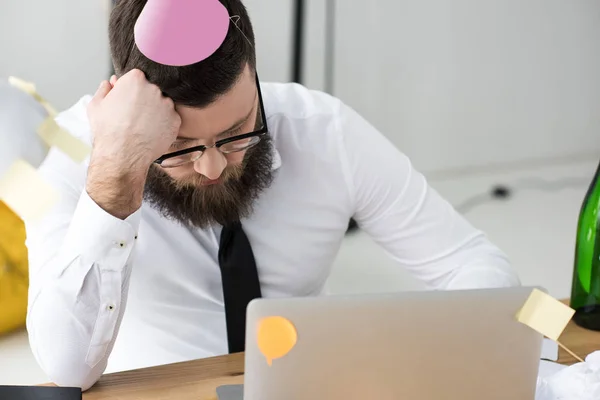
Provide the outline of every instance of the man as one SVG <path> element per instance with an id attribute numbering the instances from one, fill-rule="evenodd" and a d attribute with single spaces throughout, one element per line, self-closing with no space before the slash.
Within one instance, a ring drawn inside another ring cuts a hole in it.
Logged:
<path id="1" fill-rule="evenodd" d="M 52 151 L 41 169 L 45 177 L 61 191 L 61 202 L 40 224 L 27 226 L 31 276 L 28 323 L 31 345 L 39 364 L 56 384 L 90 388 L 105 370 L 127 369 L 200 358 L 241 350 L 239 340 L 244 328 L 243 313 L 248 298 L 321 295 L 351 217 L 398 262 L 433 289 L 449 289 L 510 286 L 520 283 L 502 253 L 452 209 L 412 167 L 408 159 L 357 113 L 334 97 L 293 84 L 261 83 L 256 66 L 253 31 L 245 9 L 239 0 L 221 0 L 232 16 L 239 16 L 219 49 L 203 62 L 181 67 L 160 65 L 141 55 L 134 42 L 134 25 L 146 0 L 121 0 L 110 17 L 110 44 L 117 78 L 102 83 L 93 97 L 87 96 L 57 119 L 63 127 L 94 146 L 88 163 L 79 167 L 58 151 Z"/>

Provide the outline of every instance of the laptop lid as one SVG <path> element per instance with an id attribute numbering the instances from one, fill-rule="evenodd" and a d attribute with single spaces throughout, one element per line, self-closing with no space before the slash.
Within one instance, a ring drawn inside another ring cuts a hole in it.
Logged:
<path id="1" fill-rule="evenodd" d="M 432 291 L 386 294 L 255 300 L 248 307 L 244 391 L 244 400 L 366 399 L 473 400 L 530 400 L 534 398 L 543 335 L 516 321 L 515 315 L 528 298 L 533 288 L 511 288 L 452 291 Z M 285 356 L 273 359 L 271 366 L 259 347 L 261 323 L 274 316 L 289 322 L 297 334 L 294 344 L 290 345 L 290 338 L 282 339 L 290 349 Z"/>

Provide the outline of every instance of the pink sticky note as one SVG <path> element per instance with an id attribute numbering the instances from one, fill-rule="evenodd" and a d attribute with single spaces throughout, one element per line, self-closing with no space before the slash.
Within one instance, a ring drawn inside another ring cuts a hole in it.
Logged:
<path id="1" fill-rule="evenodd" d="M 222 45 L 228 32 L 230 19 L 227 9 L 217 0 L 148 0 L 137 21 L 134 30 L 136 44 L 142 53 L 151 60 L 164 65 L 181 66 L 197 63 L 209 57 Z"/>

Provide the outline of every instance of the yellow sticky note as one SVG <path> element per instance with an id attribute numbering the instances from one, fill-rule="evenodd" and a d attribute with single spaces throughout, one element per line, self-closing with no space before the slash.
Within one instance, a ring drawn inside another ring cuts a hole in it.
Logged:
<path id="1" fill-rule="evenodd" d="M 549 295 L 538 289 L 534 289 L 525 304 L 517 314 L 517 319 L 521 322 L 549 338 L 556 342 L 575 313 L 573 309 Z"/>
<path id="2" fill-rule="evenodd" d="M 25 221 L 36 221 L 43 217 L 59 200 L 59 194 L 52 186 L 45 182 L 34 167 L 26 161 L 19 159 L 13 163 L 6 174 L 0 178 L 0 198 L 21 218 Z"/>
<path id="3" fill-rule="evenodd" d="M 8 79 L 10 84 L 15 87 L 30 95 L 43 106 L 51 117 L 55 117 L 57 113 L 53 106 L 38 93 L 34 84 L 18 78 L 11 76 Z"/>
<path id="4" fill-rule="evenodd" d="M 25 81 L 19 78 L 12 76 L 11 75 L 8 79 L 9 83 L 13 86 L 18 88 L 23 91 L 31 95 L 35 95 L 37 93 L 35 85 L 33 83 Z"/>
<path id="5" fill-rule="evenodd" d="M 49 147 L 57 147 L 71 158 L 77 163 L 82 163 L 91 152 L 91 148 L 83 142 L 73 136 L 57 124 L 54 119 L 57 113 L 55 109 L 38 93 L 34 84 L 12 76 L 9 79 L 9 83 L 15 87 L 30 95 L 44 107 L 48 113 L 48 118 L 42 122 L 38 129 L 38 134 Z"/>
<path id="6" fill-rule="evenodd" d="M 59 126 L 52 117 L 49 117 L 39 126 L 38 131 L 39 135 L 49 147 L 56 147 L 66 154 L 77 163 L 84 161 L 91 151 L 91 148 L 83 142 Z"/>

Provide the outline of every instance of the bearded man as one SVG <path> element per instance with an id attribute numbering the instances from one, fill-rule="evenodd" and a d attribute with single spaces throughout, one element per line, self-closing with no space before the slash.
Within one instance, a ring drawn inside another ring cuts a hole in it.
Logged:
<path id="1" fill-rule="evenodd" d="M 134 28 L 147 0 L 120 0 L 110 16 L 110 43 L 116 75 L 56 119 L 60 125 L 92 146 L 90 159 L 79 166 L 57 150 L 52 150 L 40 171 L 61 194 L 60 203 L 39 223 L 27 225 L 31 283 L 27 321 L 33 355 L 51 380 L 59 385 L 90 388 L 105 371 L 124 370 L 244 351 L 245 309 L 251 300 L 261 297 L 317 296 L 325 293 L 324 287 L 351 218 L 401 265 L 432 289 L 457 289 L 512 286 L 520 284 L 503 253 L 438 195 L 404 155 L 360 115 L 335 97 L 291 83 L 263 83 L 257 72 L 253 28 L 241 0 L 219 0 L 234 18 L 222 44 L 211 56 L 199 62 L 182 66 L 165 65 L 148 59 L 136 45 Z"/>

